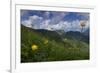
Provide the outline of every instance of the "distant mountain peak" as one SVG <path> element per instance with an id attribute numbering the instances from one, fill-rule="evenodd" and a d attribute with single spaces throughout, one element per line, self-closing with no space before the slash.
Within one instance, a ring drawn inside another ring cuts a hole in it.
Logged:
<path id="1" fill-rule="evenodd" d="M 65 31 L 63 30 L 54 30 L 60 35 L 61 35 L 65 33 Z"/>

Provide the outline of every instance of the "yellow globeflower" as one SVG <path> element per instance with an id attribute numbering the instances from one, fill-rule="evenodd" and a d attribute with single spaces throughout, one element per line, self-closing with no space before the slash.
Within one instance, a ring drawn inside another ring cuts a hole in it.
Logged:
<path id="1" fill-rule="evenodd" d="M 38 46 L 34 44 L 33 44 L 31 48 L 32 48 L 33 51 L 38 49 Z"/>
<path id="2" fill-rule="evenodd" d="M 47 44 L 48 42 L 47 38 L 44 42 L 44 44 Z"/>

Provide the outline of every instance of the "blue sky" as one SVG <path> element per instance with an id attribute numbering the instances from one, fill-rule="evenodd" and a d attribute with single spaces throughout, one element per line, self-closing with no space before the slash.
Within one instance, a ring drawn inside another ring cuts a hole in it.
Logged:
<path id="1" fill-rule="evenodd" d="M 90 21 L 89 17 L 89 13 L 81 12 L 66 12 L 52 11 L 42 11 L 28 10 L 21 10 L 21 24 L 25 25 L 24 26 L 36 29 L 42 29 L 53 30 L 57 30 L 72 31 L 80 31 L 82 27 L 80 25 L 81 22 L 84 22 L 86 26 L 84 27 L 84 31 L 88 29 L 90 24 L 89 23 L 89 19 Z"/>

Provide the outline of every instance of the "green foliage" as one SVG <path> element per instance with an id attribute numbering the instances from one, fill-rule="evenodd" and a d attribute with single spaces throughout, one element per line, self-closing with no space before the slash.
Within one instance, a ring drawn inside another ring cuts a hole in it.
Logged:
<path id="1" fill-rule="evenodd" d="M 27 62 L 36 62 L 51 61 L 57 61 L 72 60 L 84 60 L 89 59 L 89 46 L 86 42 L 77 40 L 78 39 L 67 39 L 69 38 L 61 39 L 61 38 L 57 33 L 52 31 L 51 33 L 50 31 L 46 32 L 36 31 L 36 30 L 28 28 L 24 26 L 21 26 L 21 61 L 22 63 Z M 35 44 L 38 46 L 38 49 L 33 51 L 31 47 L 34 43 Z M 47 44 L 44 44 L 45 40 L 48 40 Z"/>

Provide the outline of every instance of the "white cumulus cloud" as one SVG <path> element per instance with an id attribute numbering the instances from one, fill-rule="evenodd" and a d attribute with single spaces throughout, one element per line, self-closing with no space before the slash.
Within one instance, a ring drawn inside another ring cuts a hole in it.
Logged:
<path id="1" fill-rule="evenodd" d="M 30 27 L 36 29 L 41 29 L 54 30 L 58 30 L 71 31 L 81 31 L 81 28 L 80 23 L 83 21 L 87 22 L 85 24 L 87 25 L 84 27 L 84 31 L 89 28 L 89 20 L 75 20 L 71 22 L 67 21 L 63 21 L 62 18 L 66 15 L 63 13 L 60 14 L 62 15 L 56 16 L 57 14 L 54 16 L 56 17 L 54 17 L 50 19 L 45 19 L 42 17 L 36 15 L 30 16 L 28 20 L 23 20 L 22 23 L 24 25 L 27 27 Z M 48 17 L 49 15 L 48 11 L 47 13 L 46 13 Z"/>
<path id="2" fill-rule="evenodd" d="M 24 25 L 27 27 L 31 27 L 30 26 L 33 28 L 38 29 L 40 27 L 41 23 L 43 20 L 43 18 L 36 15 L 32 15 L 34 16 L 30 16 L 28 20 L 23 20 L 22 23 Z"/>

